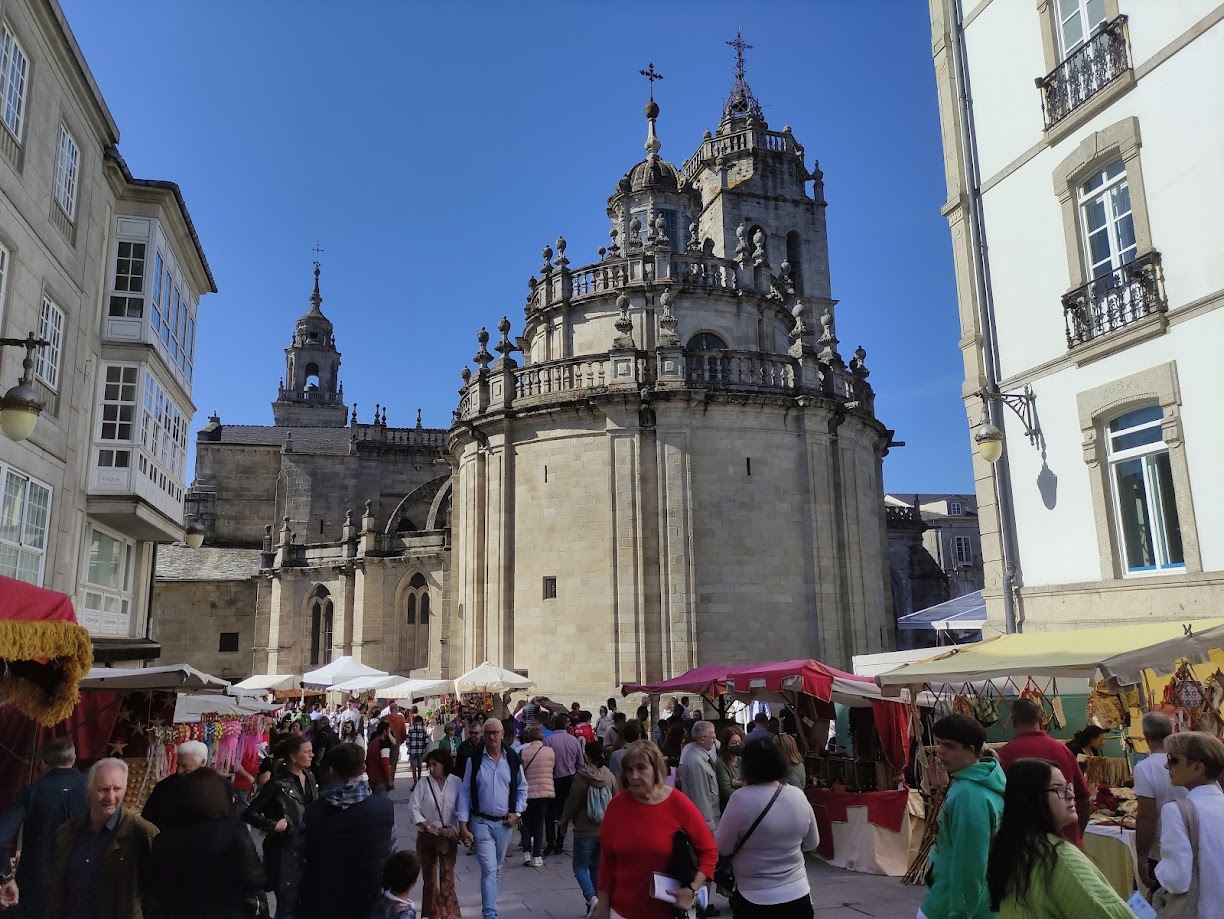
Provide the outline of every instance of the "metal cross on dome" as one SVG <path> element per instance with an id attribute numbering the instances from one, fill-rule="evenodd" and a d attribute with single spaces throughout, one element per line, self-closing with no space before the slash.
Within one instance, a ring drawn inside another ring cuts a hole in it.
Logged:
<path id="1" fill-rule="evenodd" d="M 311 249 L 315 254 L 314 265 L 315 269 L 320 267 L 320 261 L 319 256 L 325 250 L 321 246 L 321 241 L 317 236 L 316 245 Z"/>
<path id="2" fill-rule="evenodd" d="M 664 78 L 663 74 L 656 72 L 652 61 L 646 69 L 640 70 L 640 74 L 646 77 L 650 83 L 650 98 L 653 102 L 653 84 L 656 80 L 660 80 Z"/>
<path id="3" fill-rule="evenodd" d="M 744 76 L 744 51 L 754 48 L 742 39 L 742 31 L 738 28 L 735 40 L 726 42 L 727 45 L 735 48 L 737 53 L 736 64 L 736 72 L 737 78 L 742 79 Z"/>

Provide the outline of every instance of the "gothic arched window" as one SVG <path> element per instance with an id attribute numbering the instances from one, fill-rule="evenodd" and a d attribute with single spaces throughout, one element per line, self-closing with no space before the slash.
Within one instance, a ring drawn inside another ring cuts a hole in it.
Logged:
<path id="1" fill-rule="evenodd" d="M 429 664 L 429 624 L 431 603 L 426 578 L 419 572 L 415 572 L 409 581 L 404 603 L 405 607 L 404 624 L 401 636 L 401 658 L 403 667 L 410 670 L 427 668 Z"/>
<path id="2" fill-rule="evenodd" d="M 318 666 L 330 662 L 333 648 L 333 628 L 334 612 L 333 603 L 326 588 L 318 587 L 308 604 L 311 626 L 310 664 Z"/>

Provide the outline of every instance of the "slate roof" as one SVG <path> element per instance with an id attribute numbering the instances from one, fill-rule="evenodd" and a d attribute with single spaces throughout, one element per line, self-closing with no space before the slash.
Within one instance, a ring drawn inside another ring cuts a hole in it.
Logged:
<path id="1" fill-rule="evenodd" d="M 257 549 L 204 547 L 194 550 L 182 545 L 160 545 L 157 554 L 156 579 L 171 581 L 199 580 L 218 581 L 237 581 L 246 580 L 258 574 L 260 568 L 261 552 Z"/>
<path id="2" fill-rule="evenodd" d="M 292 433 L 292 444 L 294 452 L 344 455 L 348 453 L 351 433 L 348 428 L 242 425 L 223 424 L 220 429 L 220 437 L 216 439 L 200 437 L 201 442 L 239 445 L 283 447 L 287 436 Z"/>

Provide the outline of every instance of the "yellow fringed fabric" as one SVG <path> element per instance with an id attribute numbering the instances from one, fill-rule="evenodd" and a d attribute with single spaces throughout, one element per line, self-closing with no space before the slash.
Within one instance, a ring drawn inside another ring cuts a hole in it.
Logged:
<path id="1" fill-rule="evenodd" d="M 79 698 L 79 683 L 93 665 L 93 651 L 88 631 L 76 623 L 65 621 L 0 620 L 0 700 L 13 705 L 26 716 L 49 728 L 70 716 Z"/>

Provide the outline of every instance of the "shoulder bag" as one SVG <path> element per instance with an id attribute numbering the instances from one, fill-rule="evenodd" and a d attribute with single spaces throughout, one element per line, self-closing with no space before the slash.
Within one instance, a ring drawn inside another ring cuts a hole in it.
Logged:
<path id="1" fill-rule="evenodd" d="M 1157 889 L 1152 898 L 1152 904 L 1156 911 L 1159 919 L 1197 919 L 1199 900 L 1199 847 L 1200 841 L 1198 813 L 1191 800 L 1183 798 L 1177 804 L 1190 841 L 1192 856 L 1191 882 L 1188 891 L 1184 893 L 1172 893 L 1163 889 Z"/>
<path id="2" fill-rule="evenodd" d="M 786 784 L 780 784 L 768 803 L 729 855 L 718 857 L 714 872 L 714 880 L 717 886 L 729 894 L 736 889 L 736 882 L 733 865 L 733 860 L 748 840 L 769 811 L 779 796 Z"/>

